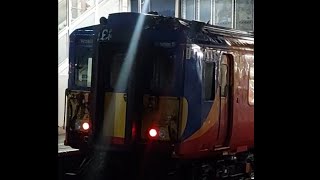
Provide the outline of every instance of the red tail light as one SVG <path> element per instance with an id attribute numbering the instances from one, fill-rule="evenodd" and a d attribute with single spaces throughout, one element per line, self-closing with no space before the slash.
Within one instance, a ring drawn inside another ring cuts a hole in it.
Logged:
<path id="1" fill-rule="evenodd" d="M 82 126 L 84 130 L 88 130 L 89 128 L 89 124 L 86 122 L 82 124 Z"/>
<path id="2" fill-rule="evenodd" d="M 152 138 L 153 137 L 157 136 L 158 133 L 157 132 L 155 129 L 151 129 L 149 130 L 149 134 Z"/>

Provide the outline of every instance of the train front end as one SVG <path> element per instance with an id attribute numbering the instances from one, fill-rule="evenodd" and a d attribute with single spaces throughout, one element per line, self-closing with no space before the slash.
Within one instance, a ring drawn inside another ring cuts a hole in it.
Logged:
<path id="1" fill-rule="evenodd" d="M 101 30 L 98 40 L 96 64 L 93 65 L 94 75 L 92 85 L 93 99 L 93 134 L 98 146 L 113 151 L 127 150 L 141 152 L 149 152 L 172 153 L 173 149 L 173 144 L 177 142 L 182 130 L 182 122 L 186 117 L 187 102 L 183 97 L 183 47 L 178 43 L 181 34 L 178 30 L 170 31 L 159 29 L 147 29 L 154 17 L 132 13 L 120 13 L 118 14 L 111 14 L 108 19 L 108 26 Z"/>
<path id="2" fill-rule="evenodd" d="M 64 144 L 73 148 L 83 150 L 87 148 L 87 144 L 91 131 L 92 122 L 91 121 L 89 109 L 90 105 L 89 106 L 90 98 L 89 96 L 90 92 L 91 82 L 93 54 L 93 45 L 95 38 L 97 30 L 97 25 L 96 25 L 75 30 L 70 36 L 69 59 L 69 73 L 68 88 L 65 92 L 65 110 L 66 132 L 66 136 Z"/>

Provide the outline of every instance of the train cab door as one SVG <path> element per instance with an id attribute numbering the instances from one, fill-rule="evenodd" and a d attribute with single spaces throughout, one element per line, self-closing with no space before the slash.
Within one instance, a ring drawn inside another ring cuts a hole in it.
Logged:
<path id="1" fill-rule="evenodd" d="M 96 119 L 94 127 L 95 128 L 94 135 L 96 139 L 100 139 L 107 143 L 104 144 L 125 144 L 127 139 L 128 133 L 127 127 L 128 125 L 128 99 L 129 97 L 128 88 L 130 80 L 130 69 L 134 67 L 134 63 L 127 63 L 128 61 L 133 62 L 134 58 L 126 61 L 126 53 L 128 48 L 127 45 L 107 43 L 105 44 L 100 44 L 98 58 L 95 63 L 93 72 L 92 95 L 94 101 L 92 106 L 94 118 L 92 119 Z"/>
<path id="2" fill-rule="evenodd" d="M 232 115 L 231 111 L 232 107 L 232 75 L 233 70 L 232 63 L 232 55 L 228 54 L 223 54 L 222 57 L 220 67 L 219 81 L 220 89 L 220 113 L 219 124 L 218 145 L 215 147 L 227 147 L 228 145 L 229 138 L 230 128 L 232 121 Z"/>
<path id="3" fill-rule="evenodd" d="M 141 50 L 136 53 L 136 57 L 134 59 L 131 66 L 131 72 L 128 80 L 127 89 L 127 96 L 126 101 L 127 101 L 126 124 L 126 139 L 127 143 L 133 142 L 137 140 L 137 141 L 141 140 L 139 135 L 141 131 L 141 123 L 143 108 L 143 95 L 145 91 L 145 84 L 148 82 L 147 79 L 150 76 L 146 76 L 147 72 L 146 71 L 145 65 L 143 60 L 149 55 L 142 50 L 148 49 L 144 46 L 140 45 L 137 49 Z"/>

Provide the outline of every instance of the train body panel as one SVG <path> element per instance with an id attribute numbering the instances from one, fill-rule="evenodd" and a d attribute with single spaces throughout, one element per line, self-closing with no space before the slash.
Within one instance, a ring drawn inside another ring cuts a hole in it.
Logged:
<path id="1" fill-rule="evenodd" d="M 250 96 L 249 93 L 253 87 L 250 87 L 250 77 L 249 79 L 251 69 L 251 75 L 253 70 L 254 65 L 253 58 L 253 52 L 245 53 L 239 53 L 239 57 L 235 59 L 234 65 L 235 63 L 234 74 L 234 91 L 233 112 L 234 116 L 233 120 L 232 133 L 230 140 L 231 146 L 238 151 L 243 151 L 254 147 L 254 109 L 252 104 L 251 106 L 249 100 Z"/>
<path id="2" fill-rule="evenodd" d="M 221 51 L 221 56 L 217 55 L 219 64 L 220 70 L 216 76 L 218 83 L 216 84 L 215 97 L 211 104 L 208 112 L 205 106 L 206 101 L 203 101 L 202 106 L 202 112 L 204 111 L 205 116 L 202 116 L 202 120 L 196 120 L 196 122 L 201 123 L 201 127 L 197 128 L 193 126 L 196 130 L 192 135 L 182 139 L 181 143 L 177 144 L 176 151 L 182 158 L 197 158 L 216 155 L 217 154 L 234 153 L 249 150 L 247 149 L 253 148 L 253 130 L 254 126 L 253 111 L 253 106 L 249 104 L 248 91 L 249 93 L 249 68 L 253 68 L 253 59 L 252 52 L 246 51 L 239 53 L 239 51 Z M 199 108 L 199 102 L 195 104 L 189 103 L 189 109 L 194 109 Z M 188 120 L 194 121 L 194 118 L 188 113 Z M 196 92 L 195 87 L 191 89 Z M 199 112 L 197 118 L 200 118 Z M 223 76 L 226 72 L 225 79 Z"/>

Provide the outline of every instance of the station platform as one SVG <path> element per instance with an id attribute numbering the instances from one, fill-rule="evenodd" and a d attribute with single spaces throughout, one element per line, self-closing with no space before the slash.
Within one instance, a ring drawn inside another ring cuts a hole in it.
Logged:
<path id="1" fill-rule="evenodd" d="M 80 150 L 72 148 L 69 146 L 65 146 L 64 144 L 65 134 L 65 130 L 63 128 L 59 127 L 58 128 L 58 154 L 60 155 L 72 152 L 77 152 Z"/>

